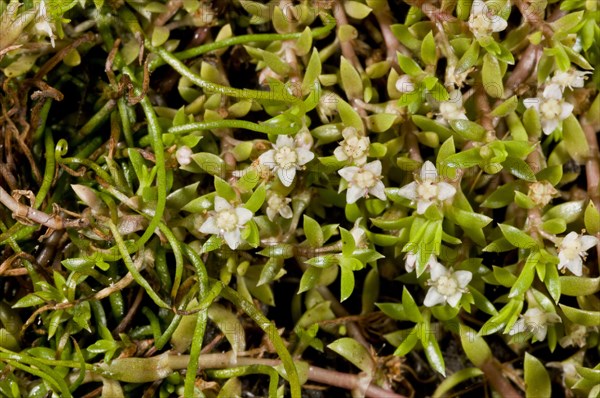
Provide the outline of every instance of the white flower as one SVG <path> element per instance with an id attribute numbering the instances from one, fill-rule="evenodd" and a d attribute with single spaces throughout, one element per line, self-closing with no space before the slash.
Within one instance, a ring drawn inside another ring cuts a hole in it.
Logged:
<path id="1" fill-rule="evenodd" d="M 405 268 L 408 274 L 414 270 L 419 258 L 419 255 L 411 251 L 409 251 L 406 256 L 405 263 Z M 431 254 L 426 264 L 425 268 L 430 267 L 435 263 L 438 263 L 436 259 L 435 255 Z"/>
<path id="2" fill-rule="evenodd" d="M 349 160 L 358 165 L 366 163 L 370 142 L 369 138 L 361 135 L 354 127 L 346 127 L 342 132 L 344 139 L 334 151 L 334 155 L 338 161 L 345 161 Z"/>
<path id="3" fill-rule="evenodd" d="M 543 341 L 546 337 L 548 326 L 549 324 L 561 322 L 561 319 L 559 315 L 555 313 L 548 313 L 536 307 L 530 307 L 524 314 L 520 315 L 520 319 L 515 323 L 509 332 L 509 335 L 514 335 L 518 333 L 531 332 L 535 337 L 537 341 Z"/>
<path id="4" fill-rule="evenodd" d="M 452 307 L 456 307 L 460 300 L 463 293 L 467 292 L 466 287 L 472 279 L 472 273 L 468 271 L 454 271 L 447 269 L 437 261 L 431 263 L 430 269 L 431 277 L 427 284 L 431 286 L 424 300 L 424 305 L 430 307 L 447 302 Z"/>
<path id="5" fill-rule="evenodd" d="M 382 166 L 380 160 L 374 161 L 359 167 L 355 166 L 345 167 L 337 172 L 348 182 L 348 187 L 346 199 L 348 204 L 355 203 L 360 197 L 366 197 L 371 194 L 382 200 L 386 200 L 385 187 L 381 179 Z"/>
<path id="6" fill-rule="evenodd" d="M 555 72 L 554 76 L 550 79 L 550 83 L 558 85 L 563 91 L 567 87 L 572 90 L 574 88 L 580 88 L 584 87 L 584 83 L 587 75 L 593 73 L 588 71 L 584 72 L 573 69 L 566 71 L 559 71 Z"/>
<path id="7" fill-rule="evenodd" d="M 462 100 L 462 93 L 458 90 L 454 90 L 449 93 L 449 101 L 442 101 L 439 105 L 439 110 L 436 120 L 442 124 L 447 126 L 449 121 L 453 120 L 462 119 L 466 120 L 468 119 L 466 115 Z"/>
<path id="8" fill-rule="evenodd" d="M 426 161 L 420 171 L 420 180 L 414 181 L 403 187 L 398 192 L 398 194 L 417 203 L 417 214 L 424 214 L 427 209 L 431 204 L 440 203 L 446 200 L 452 199 L 456 193 L 456 188 L 450 184 L 442 181 L 438 182 L 438 174 L 436 169 L 432 162 Z"/>
<path id="9" fill-rule="evenodd" d="M 472 5 L 471 11 L 468 22 L 469 28 L 477 40 L 485 39 L 490 37 L 492 33 L 502 31 L 507 28 L 507 22 L 501 17 L 495 14 L 494 10 L 489 7 L 482 0 L 475 0 Z"/>
<path id="10" fill-rule="evenodd" d="M 551 84 L 546 87 L 541 95 L 536 98 L 529 98 L 524 100 L 524 104 L 526 108 L 534 108 L 540 116 L 542 127 L 544 134 L 549 135 L 559 126 L 560 122 L 566 118 L 572 113 L 574 106 L 569 103 L 564 101 L 561 88 L 556 84 Z"/>
<path id="11" fill-rule="evenodd" d="M 176 154 L 176 158 L 180 166 L 185 166 L 191 163 L 192 158 L 191 157 L 193 153 L 191 149 L 187 146 L 182 146 L 177 149 Z"/>
<path id="12" fill-rule="evenodd" d="M 569 269 L 575 276 L 582 276 L 583 264 L 583 260 L 587 255 L 587 251 L 598 243 L 598 239 L 594 236 L 586 235 L 579 236 L 576 232 L 571 232 L 563 238 L 558 246 L 558 252 L 559 262 L 558 266 L 559 270 Z"/>
<path id="13" fill-rule="evenodd" d="M 402 75 L 396 82 L 395 86 L 397 91 L 401 93 L 410 93 L 414 91 L 415 89 L 415 85 L 410 75 Z"/>
<path id="14" fill-rule="evenodd" d="M 55 47 L 55 36 L 53 32 L 51 24 L 49 22 L 50 18 L 47 14 L 46 6 L 44 0 L 42 0 L 39 4 L 38 12 L 35 18 L 35 22 L 34 29 L 39 32 L 43 33 L 49 37 L 51 41 L 52 47 Z"/>
<path id="15" fill-rule="evenodd" d="M 289 205 L 291 199 L 278 194 L 272 191 L 269 191 L 267 202 L 267 207 L 266 212 L 268 217 L 270 221 L 273 221 L 278 214 L 282 216 L 283 218 L 288 219 L 292 218 L 293 214 L 291 207 Z"/>
<path id="16" fill-rule="evenodd" d="M 213 234 L 224 238 L 229 247 L 234 250 L 241 244 L 241 230 L 245 224 L 253 218 L 253 213 L 249 210 L 240 206 L 235 207 L 222 197 L 215 196 L 214 203 L 214 212 L 200 227 L 199 231 L 206 234 Z"/>
<path id="17" fill-rule="evenodd" d="M 262 154 L 258 159 L 260 163 L 267 166 L 275 172 L 283 185 L 287 187 L 291 186 L 296 174 L 296 171 L 301 169 L 303 165 L 314 159 L 314 154 L 309 150 L 303 147 L 298 147 L 293 138 L 281 134 L 273 146 L 274 148 Z"/>

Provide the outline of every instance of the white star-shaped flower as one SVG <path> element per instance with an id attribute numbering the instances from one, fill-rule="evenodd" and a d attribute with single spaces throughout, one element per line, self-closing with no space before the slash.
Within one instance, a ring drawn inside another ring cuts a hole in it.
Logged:
<path id="1" fill-rule="evenodd" d="M 346 127 L 342 132 L 344 139 L 334 151 L 334 155 L 338 161 L 350 161 L 358 165 L 366 163 L 370 142 L 369 138 L 358 133 L 356 129 L 352 127 Z"/>
<path id="2" fill-rule="evenodd" d="M 417 214 L 424 214 L 428 207 L 433 204 L 437 204 L 453 198 L 456 193 L 456 188 L 450 184 L 442 181 L 438 181 L 438 174 L 435 166 L 431 161 L 426 161 L 422 167 L 420 173 L 420 180 L 414 181 L 403 187 L 399 190 L 398 194 L 417 203 Z"/>
<path id="3" fill-rule="evenodd" d="M 267 199 L 267 205 L 266 212 L 268 217 L 270 221 L 274 221 L 277 214 L 281 215 L 283 218 L 288 219 L 292 218 L 293 214 L 291 207 L 289 205 L 291 199 L 278 194 L 270 190 Z"/>
<path id="4" fill-rule="evenodd" d="M 224 238 L 229 247 L 234 251 L 241 243 L 241 229 L 243 229 L 246 223 L 252 219 L 253 213 L 249 210 L 241 206 L 235 207 L 222 197 L 215 196 L 214 203 L 214 211 L 201 226 L 199 231 L 203 233 L 217 235 Z"/>
<path id="5" fill-rule="evenodd" d="M 583 266 L 583 260 L 587 255 L 587 251 L 598 243 L 598 239 L 594 236 L 586 235 L 579 236 L 576 232 L 569 232 L 560 242 L 558 246 L 558 254 L 559 260 L 558 269 L 564 271 L 565 268 L 571 271 L 575 276 L 582 276 Z"/>
<path id="6" fill-rule="evenodd" d="M 455 271 L 447 269 L 437 261 L 433 261 L 430 266 L 431 279 L 427 282 L 430 287 L 424 300 L 424 306 L 431 307 L 440 304 L 447 303 L 452 307 L 456 307 L 462 297 L 463 293 L 468 292 L 466 288 L 472 278 L 472 273 L 469 271 Z"/>
<path id="7" fill-rule="evenodd" d="M 303 147 L 298 147 L 293 138 L 285 135 L 279 135 L 272 149 L 262 154 L 258 159 L 261 164 L 267 166 L 276 173 L 279 179 L 284 186 L 289 187 L 293 183 L 297 170 L 300 170 L 303 166 L 314 158 L 314 153 Z"/>
<path id="8" fill-rule="evenodd" d="M 382 166 L 381 161 L 377 160 L 359 167 L 355 166 L 345 167 L 337 172 L 348 182 L 348 187 L 346 199 L 348 204 L 354 203 L 362 197 L 368 197 L 370 194 L 382 200 L 386 200 L 385 187 L 381 179 Z"/>
<path id="9" fill-rule="evenodd" d="M 507 27 L 507 21 L 498 15 L 495 15 L 494 10 L 481 0 L 475 0 L 472 5 L 471 11 L 468 22 L 469 28 L 477 40 L 486 39 L 490 37 L 495 32 L 499 32 L 505 30 Z"/>
<path id="10" fill-rule="evenodd" d="M 562 321 L 559 315 L 555 313 L 548 313 L 536 307 L 530 307 L 524 314 L 520 315 L 520 319 L 515 323 L 509 332 L 509 335 L 514 335 L 519 333 L 530 332 L 534 335 L 537 341 L 543 341 L 547 334 L 548 325 L 552 323 L 557 323 Z"/>
<path id="11" fill-rule="evenodd" d="M 466 112 L 463 106 L 462 95 L 459 90 L 454 90 L 449 93 L 449 100 L 440 102 L 439 105 L 439 111 L 435 120 L 448 127 L 448 122 L 452 120 L 462 119 L 467 120 Z"/>
<path id="12" fill-rule="evenodd" d="M 550 84 L 555 84 L 559 86 L 563 91 L 567 87 L 572 90 L 574 88 L 580 88 L 584 87 L 584 84 L 587 77 L 586 75 L 590 74 L 593 72 L 585 71 L 580 71 L 573 69 L 566 71 L 556 71 L 554 75 L 550 80 Z"/>
<path id="13" fill-rule="evenodd" d="M 572 104 L 564 101 L 562 91 L 559 85 L 555 84 L 548 85 L 543 91 L 542 95 L 535 98 L 528 98 L 523 101 L 526 108 L 534 108 L 539 114 L 544 134 L 549 135 L 553 133 L 562 121 L 568 117 L 572 112 L 574 108 Z"/>

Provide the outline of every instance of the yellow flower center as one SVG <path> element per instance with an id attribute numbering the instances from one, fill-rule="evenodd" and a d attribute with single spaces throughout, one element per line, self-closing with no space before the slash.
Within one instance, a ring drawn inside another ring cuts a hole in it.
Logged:
<path id="1" fill-rule="evenodd" d="M 548 99 L 543 102 L 540 107 L 540 113 L 544 119 L 550 120 L 558 118 L 561 113 L 562 109 L 560 101 L 556 99 Z"/>
<path id="2" fill-rule="evenodd" d="M 359 158 L 363 156 L 367 148 L 367 145 L 365 145 L 364 139 L 355 136 L 347 139 L 343 143 L 342 147 L 346 155 L 351 158 Z"/>
<path id="3" fill-rule="evenodd" d="M 286 205 L 285 201 L 283 199 L 280 195 L 275 194 L 271 196 L 270 196 L 267 202 L 268 207 L 277 211 L 279 210 Z"/>
<path id="4" fill-rule="evenodd" d="M 284 169 L 288 169 L 297 166 L 298 157 L 296 151 L 292 148 L 288 146 L 284 146 L 276 151 L 274 158 L 275 162 L 280 168 Z"/>
<path id="5" fill-rule="evenodd" d="M 377 183 L 377 179 L 375 175 L 371 172 L 367 170 L 361 170 L 355 174 L 353 179 L 353 183 L 357 186 L 362 189 L 368 189 L 372 187 Z"/>
<path id="6" fill-rule="evenodd" d="M 436 290 L 442 295 L 447 296 L 451 296 L 457 293 L 459 289 L 457 281 L 453 277 L 449 276 L 441 276 L 436 282 Z"/>
<path id="7" fill-rule="evenodd" d="M 571 242 L 565 247 L 562 248 L 561 252 L 568 260 L 572 260 L 577 258 L 581 252 L 582 250 L 581 244 L 580 244 L 579 240 L 574 240 L 576 241 Z"/>
<path id="8" fill-rule="evenodd" d="M 216 224 L 220 231 L 221 230 L 227 232 L 234 230 L 237 226 L 238 222 L 238 218 L 234 210 L 227 209 L 219 212 L 216 216 Z"/>
<path id="9" fill-rule="evenodd" d="M 434 199 L 438 194 L 438 187 L 436 183 L 432 181 L 426 180 L 419 184 L 418 183 L 417 192 L 418 196 L 422 199 L 428 201 Z"/>

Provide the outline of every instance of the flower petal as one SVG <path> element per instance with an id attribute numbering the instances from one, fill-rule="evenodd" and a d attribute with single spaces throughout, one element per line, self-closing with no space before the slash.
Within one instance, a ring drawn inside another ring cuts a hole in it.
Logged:
<path id="1" fill-rule="evenodd" d="M 406 257 L 405 264 L 405 268 L 407 272 L 411 272 L 415 269 L 415 265 L 417 260 L 417 255 L 411 252 L 408 252 Z"/>
<path id="2" fill-rule="evenodd" d="M 293 213 L 291 208 L 288 204 L 288 206 L 284 206 L 279 209 L 279 213 L 283 218 L 288 219 L 292 218 L 293 217 Z"/>
<path id="3" fill-rule="evenodd" d="M 566 262 L 565 264 L 566 268 L 570 270 L 575 276 L 582 276 L 583 272 L 583 264 L 582 260 L 579 256 L 576 258 Z"/>
<path id="4" fill-rule="evenodd" d="M 460 270 L 455 272 L 454 273 L 453 275 L 460 287 L 460 288 L 464 288 L 468 285 L 472 278 L 472 273 L 469 271 Z"/>
<path id="5" fill-rule="evenodd" d="M 424 214 L 430 205 L 434 203 L 431 201 L 419 200 L 417 203 L 417 214 Z"/>
<path id="6" fill-rule="evenodd" d="M 275 160 L 274 161 L 275 150 L 271 149 L 260 155 L 258 159 L 260 164 L 262 164 L 272 169 L 277 166 L 276 165 Z"/>
<path id="7" fill-rule="evenodd" d="M 437 184 L 438 186 L 438 194 L 437 196 L 438 200 L 443 201 L 448 199 L 453 198 L 456 193 L 456 188 L 450 184 L 445 182 L 441 182 Z"/>
<path id="8" fill-rule="evenodd" d="M 357 129 L 354 127 L 349 126 L 349 127 L 344 128 L 342 131 L 342 135 L 344 139 L 348 139 L 349 138 L 357 135 Z"/>
<path id="9" fill-rule="evenodd" d="M 456 307 L 456 306 L 459 302 L 462 296 L 462 292 L 458 292 L 448 297 L 447 298 L 446 300 L 451 307 Z"/>
<path id="10" fill-rule="evenodd" d="M 366 163 L 367 159 L 367 154 L 364 155 L 358 158 L 354 158 L 354 163 L 358 165 L 362 165 Z"/>
<path id="11" fill-rule="evenodd" d="M 345 161 L 349 158 L 348 157 L 345 152 L 341 146 L 338 146 L 334 151 L 333 153 L 335 157 L 338 161 Z"/>
<path id="12" fill-rule="evenodd" d="M 430 270 L 431 280 L 435 282 L 436 281 L 441 277 L 447 275 L 449 272 L 442 264 L 436 261 L 430 263 Z"/>
<path id="13" fill-rule="evenodd" d="M 549 135 L 553 133 L 559 125 L 559 121 L 556 119 L 552 119 L 550 120 L 546 119 L 542 119 L 542 127 L 544 134 Z"/>
<path id="14" fill-rule="evenodd" d="M 293 138 L 289 136 L 285 135 L 279 135 L 277 138 L 275 146 L 279 149 L 285 146 L 295 148 L 295 143 Z"/>
<path id="15" fill-rule="evenodd" d="M 270 207 L 267 207 L 266 210 L 267 216 L 270 221 L 274 221 L 275 218 L 278 213 L 276 210 Z"/>
<path id="16" fill-rule="evenodd" d="M 547 86 L 546 86 L 542 94 L 545 99 L 551 99 L 562 100 L 563 95 L 559 85 L 557 84 L 551 84 Z"/>
<path id="17" fill-rule="evenodd" d="M 413 201 L 417 200 L 417 183 L 413 181 L 413 182 L 410 183 L 401 188 L 397 191 L 397 194 L 410 200 Z"/>
<path id="18" fill-rule="evenodd" d="M 215 217 L 210 216 L 204 223 L 203 223 L 199 229 L 200 232 L 206 234 L 213 234 L 218 235 L 220 232 L 219 228 L 217 227 Z"/>
<path id="19" fill-rule="evenodd" d="M 518 320 L 517 320 L 510 330 L 508 334 L 511 335 L 516 335 L 514 334 L 525 332 L 526 330 L 525 322 L 523 318 L 522 318 Z"/>
<path id="20" fill-rule="evenodd" d="M 237 207 L 235 210 L 236 215 L 238 218 L 238 226 L 242 226 L 244 225 L 253 218 L 253 214 L 250 210 L 243 207 Z"/>
<path id="21" fill-rule="evenodd" d="M 385 201 L 387 198 L 385 192 L 385 186 L 382 181 L 378 181 L 375 186 L 370 189 L 369 188 L 369 193 L 381 200 Z"/>
<path id="22" fill-rule="evenodd" d="M 426 161 L 423 165 L 420 172 L 420 176 L 422 180 L 436 180 L 438 176 L 437 170 L 434 164 L 430 161 Z"/>
<path id="23" fill-rule="evenodd" d="M 350 166 L 340 169 L 338 172 L 339 175 L 343 177 L 346 181 L 351 182 L 355 174 L 359 171 L 359 167 L 354 166 Z"/>
<path id="24" fill-rule="evenodd" d="M 566 102 L 562 104 L 561 113 L 559 118 L 562 120 L 566 119 L 572 112 L 574 108 L 574 105 L 570 103 Z"/>
<path id="25" fill-rule="evenodd" d="M 303 148 L 297 148 L 296 151 L 298 158 L 298 163 L 299 165 L 303 165 L 309 162 L 315 157 L 314 153 L 307 149 Z"/>
<path id="26" fill-rule="evenodd" d="M 472 2 L 471 15 L 476 16 L 474 15 L 483 14 L 486 10 L 487 12 L 487 7 L 483 1 L 479 0 L 476 0 Z"/>
<path id="27" fill-rule="evenodd" d="M 596 237 L 588 235 L 584 235 L 579 238 L 581 246 L 582 251 L 586 251 L 598 244 L 598 240 Z"/>
<path id="28" fill-rule="evenodd" d="M 292 167 L 293 168 L 283 169 L 278 169 L 277 171 L 277 175 L 282 184 L 287 187 L 291 186 L 294 180 L 296 173 L 296 169 Z"/>
<path id="29" fill-rule="evenodd" d="M 494 16 L 493 18 L 491 27 L 493 32 L 499 32 L 504 31 L 507 27 L 507 21 L 502 18 L 498 16 Z"/>
<path id="30" fill-rule="evenodd" d="M 532 330 L 537 341 L 542 341 L 546 338 L 547 330 L 547 326 L 545 325 L 535 325 L 538 327 L 533 327 Z"/>
<path id="31" fill-rule="evenodd" d="M 372 162 L 368 163 L 363 166 L 363 169 L 368 171 L 372 173 L 376 176 L 380 176 L 382 171 L 382 166 L 381 161 L 377 160 Z"/>
<path id="32" fill-rule="evenodd" d="M 357 186 L 353 185 L 349 186 L 349 187 L 347 191 L 346 200 L 348 204 L 350 204 L 355 203 L 358 199 L 363 198 L 365 194 L 364 190 Z"/>
<path id="33" fill-rule="evenodd" d="M 233 206 L 225 199 L 219 196 L 215 196 L 214 201 L 214 208 L 216 212 L 220 212 L 224 210 L 233 208 Z"/>
<path id="34" fill-rule="evenodd" d="M 223 236 L 226 242 L 231 249 L 234 250 L 241 244 L 241 234 L 240 230 L 236 228 L 236 229 L 226 232 Z"/>
<path id="35" fill-rule="evenodd" d="M 424 300 L 423 304 L 427 307 L 432 307 L 438 304 L 443 304 L 445 301 L 445 297 L 440 294 L 434 287 L 431 287 L 428 291 Z"/>

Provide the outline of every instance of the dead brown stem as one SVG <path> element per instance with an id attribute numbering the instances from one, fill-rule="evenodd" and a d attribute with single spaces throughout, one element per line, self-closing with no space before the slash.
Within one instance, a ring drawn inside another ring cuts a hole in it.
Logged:
<path id="1" fill-rule="evenodd" d="M 504 398 L 520 398 L 522 396 L 512 385 L 502 373 L 501 364 L 494 358 L 487 361 L 479 367 L 484 372 L 486 379 L 497 392 Z"/>

